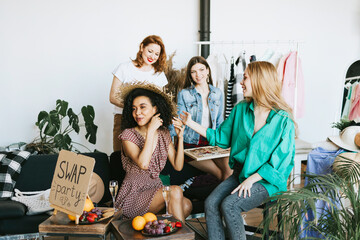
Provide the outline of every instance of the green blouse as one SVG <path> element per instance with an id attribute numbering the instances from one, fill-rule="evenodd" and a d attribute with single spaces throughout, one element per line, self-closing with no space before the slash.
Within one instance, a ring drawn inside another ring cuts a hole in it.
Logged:
<path id="1" fill-rule="evenodd" d="M 270 196 L 278 192 L 287 190 L 287 180 L 294 165 L 295 147 L 295 130 L 293 121 L 288 117 L 288 113 L 282 110 L 277 111 L 271 110 L 265 124 L 257 133 L 253 135 L 254 129 L 254 107 L 253 102 L 242 101 L 234 107 L 228 118 L 215 130 L 208 128 L 206 134 L 210 145 L 225 148 L 231 147 L 229 162 L 231 169 L 237 161 L 242 167 L 239 177 L 240 182 L 242 182 L 254 173 L 258 173 L 264 180 L 259 181 L 267 190 Z"/>

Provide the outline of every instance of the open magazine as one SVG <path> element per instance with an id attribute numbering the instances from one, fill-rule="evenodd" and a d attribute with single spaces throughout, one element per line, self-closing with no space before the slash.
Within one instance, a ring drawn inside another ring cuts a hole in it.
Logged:
<path id="1" fill-rule="evenodd" d="M 230 148 L 226 149 L 223 149 L 217 146 L 207 146 L 203 147 L 199 147 L 197 148 L 185 149 L 184 152 L 185 154 L 190 157 L 197 161 L 212 159 L 218 158 L 227 157 L 230 155 Z"/>

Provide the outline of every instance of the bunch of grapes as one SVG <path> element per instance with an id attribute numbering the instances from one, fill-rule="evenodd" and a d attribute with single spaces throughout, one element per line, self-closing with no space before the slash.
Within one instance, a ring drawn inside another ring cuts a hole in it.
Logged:
<path id="1" fill-rule="evenodd" d="M 99 219 L 102 218 L 103 213 L 102 210 L 96 207 L 94 208 L 89 212 L 94 213 L 98 216 Z"/>
<path id="2" fill-rule="evenodd" d="M 165 224 L 163 220 L 158 220 L 160 221 L 154 220 L 156 221 L 150 221 L 147 223 L 146 224 L 144 228 L 144 232 L 153 235 L 159 235 L 164 233 L 164 230 L 167 225 L 168 224 Z"/>
<path id="3" fill-rule="evenodd" d="M 95 207 L 90 211 L 89 212 L 84 210 L 82 214 L 79 219 L 80 221 L 85 222 L 95 222 L 102 217 L 103 213 L 102 210 L 99 209 Z"/>

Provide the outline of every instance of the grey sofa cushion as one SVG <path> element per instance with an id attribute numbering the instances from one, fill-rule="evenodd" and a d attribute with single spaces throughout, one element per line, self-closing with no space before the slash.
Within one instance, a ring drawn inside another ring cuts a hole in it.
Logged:
<path id="1" fill-rule="evenodd" d="M 16 218 L 24 216 L 27 210 L 25 205 L 19 202 L 14 201 L 10 200 L 3 200 L 1 201 L 0 202 L 0 219 L 11 218 Z"/>

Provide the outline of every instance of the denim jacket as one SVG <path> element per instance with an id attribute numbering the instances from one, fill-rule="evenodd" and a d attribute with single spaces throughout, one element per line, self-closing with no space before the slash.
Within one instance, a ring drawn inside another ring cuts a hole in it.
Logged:
<path id="1" fill-rule="evenodd" d="M 178 115 L 182 114 L 183 111 L 189 112 L 191 115 L 193 120 L 200 124 L 201 124 L 203 107 L 202 101 L 200 93 L 196 90 L 194 86 L 190 86 L 189 88 L 184 89 L 179 92 L 177 97 L 178 111 Z M 211 123 L 212 129 L 216 129 L 223 121 L 223 115 L 224 103 L 223 94 L 221 90 L 209 84 L 209 88 L 210 90 L 208 98 L 208 104 L 210 113 Z M 193 130 L 186 126 L 184 132 L 184 142 L 191 144 L 198 144 L 200 135 Z"/>

